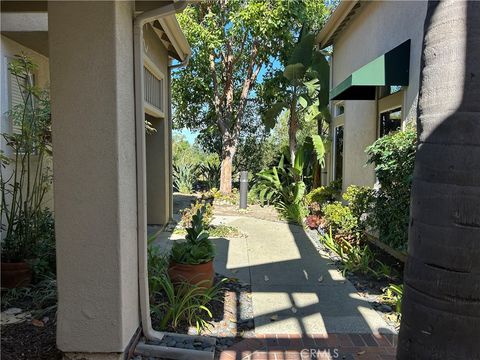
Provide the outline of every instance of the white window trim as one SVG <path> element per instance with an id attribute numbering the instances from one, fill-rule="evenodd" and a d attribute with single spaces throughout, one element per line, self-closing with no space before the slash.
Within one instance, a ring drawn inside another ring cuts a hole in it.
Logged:
<path id="1" fill-rule="evenodd" d="M 145 55 L 144 58 L 144 67 L 152 73 L 157 79 L 162 80 L 162 88 L 163 86 L 162 93 L 163 97 L 162 101 L 164 108 L 167 104 L 166 93 L 166 83 L 164 74 L 158 67 L 154 62 Z M 143 98 L 144 107 L 144 111 L 149 115 L 158 118 L 165 118 L 165 112 L 152 105 L 148 103 Z"/>

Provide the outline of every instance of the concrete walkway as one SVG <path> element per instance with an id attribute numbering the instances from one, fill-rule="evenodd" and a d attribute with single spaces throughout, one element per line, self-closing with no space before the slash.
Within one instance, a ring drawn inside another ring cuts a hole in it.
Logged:
<path id="1" fill-rule="evenodd" d="M 256 334 L 295 334 L 304 335 L 311 334 L 320 335 L 348 333 L 374 334 L 383 333 L 394 333 L 377 312 L 370 307 L 369 303 L 361 298 L 352 284 L 341 275 L 329 258 L 321 256 L 301 227 L 279 222 L 266 221 L 249 217 L 216 216 L 213 224 L 221 223 L 235 226 L 245 233 L 246 237 L 229 239 L 214 239 L 217 249 L 217 256 L 215 260 L 216 271 L 225 275 L 235 277 L 252 285 L 252 295 Z"/>
<path id="2" fill-rule="evenodd" d="M 246 236 L 228 239 L 224 238 L 212 239 L 216 246 L 215 270 L 225 276 L 234 277 L 251 284 L 255 327 L 255 334 L 294 334 L 305 335 L 314 334 L 319 335 L 348 333 L 375 334 L 396 333 L 368 303 L 359 295 L 354 287 L 336 268 L 329 258 L 318 253 L 312 242 L 301 227 L 281 222 L 270 221 L 241 216 L 215 216 L 213 224 L 227 224 L 237 227 Z M 163 231 L 156 242 L 164 251 L 168 251 L 173 241 L 184 237 Z"/>

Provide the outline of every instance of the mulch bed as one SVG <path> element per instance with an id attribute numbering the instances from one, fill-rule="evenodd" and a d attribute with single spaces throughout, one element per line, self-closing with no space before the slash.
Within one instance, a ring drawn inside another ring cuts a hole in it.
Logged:
<path id="1" fill-rule="evenodd" d="M 45 315 L 50 319 L 42 327 L 34 326 L 31 321 L 27 321 L 20 323 L 5 325 L 1 327 L 1 356 L 2 360 L 49 360 L 62 359 L 62 353 L 56 347 L 56 329 L 55 312 L 53 311 Z"/>

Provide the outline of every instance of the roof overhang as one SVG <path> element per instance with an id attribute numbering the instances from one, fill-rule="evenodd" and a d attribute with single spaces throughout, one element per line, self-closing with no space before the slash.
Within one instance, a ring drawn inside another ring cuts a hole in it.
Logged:
<path id="1" fill-rule="evenodd" d="M 155 32 L 166 48 L 171 56 L 177 60 L 182 62 L 190 56 L 191 52 L 190 46 L 174 14 L 154 21 L 152 25 Z"/>
<path id="2" fill-rule="evenodd" d="M 407 40 L 393 49 L 375 59 L 354 72 L 338 85 L 330 91 L 330 100 L 374 100 L 376 95 L 376 87 L 381 86 L 408 86 L 409 80 L 410 44 L 411 40 Z"/>
<path id="3" fill-rule="evenodd" d="M 333 44 L 335 37 L 345 28 L 362 5 L 362 3 L 358 0 L 350 0 L 348 1 L 342 0 L 339 4 L 317 36 L 316 40 L 319 45 L 320 49 L 327 47 Z"/>

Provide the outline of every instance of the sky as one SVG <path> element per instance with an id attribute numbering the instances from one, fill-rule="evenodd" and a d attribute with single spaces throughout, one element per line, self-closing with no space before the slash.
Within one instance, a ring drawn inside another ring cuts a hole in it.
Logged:
<path id="1" fill-rule="evenodd" d="M 188 129 L 184 128 L 180 130 L 174 130 L 174 133 L 182 134 L 190 144 L 192 144 L 196 141 L 195 140 L 199 133 L 198 131 L 192 131 Z"/>

